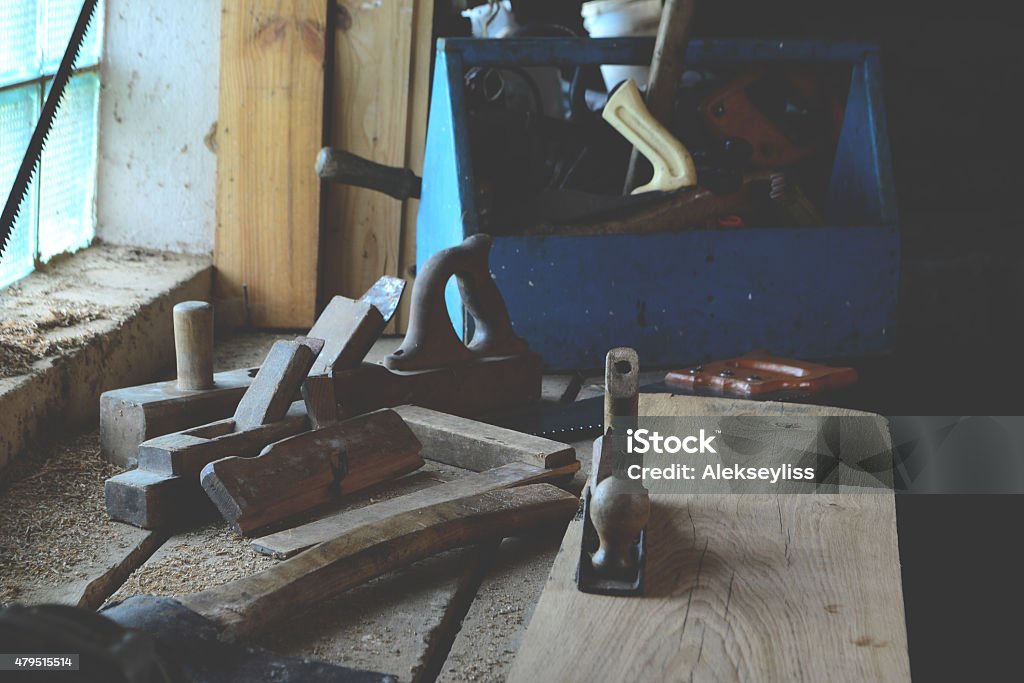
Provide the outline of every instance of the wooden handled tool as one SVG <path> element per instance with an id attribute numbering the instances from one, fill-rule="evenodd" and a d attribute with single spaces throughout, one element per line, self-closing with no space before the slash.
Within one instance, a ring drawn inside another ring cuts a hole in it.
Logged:
<path id="1" fill-rule="evenodd" d="M 421 179 L 411 170 L 406 168 L 385 166 L 340 149 L 325 147 L 319 152 L 316 162 L 316 173 L 320 178 L 340 183 L 379 191 L 399 200 L 421 197 Z"/>
<path id="2" fill-rule="evenodd" d="M 199 301 L 187 301 L 176 304 L 173 309 L 173 323 L 177 370 L 177 387 L 182 390 L 206 390 L 214 387 L 213 361 L 214 315 L 211 303 Z"/>
<path id="3" fill-rule="evenodd" d="M 679 86 L 684 68 L 686 52 L 696 0 L 664 0 L 648 82 L 646 100 L 647 108 L 654 119 L 663 125 L 668 125 L 672 113 L 676 92 Z M 626 179 L 625 194 L 629 194 L 635 186 L 639 151 L 638 147 L 633 150 Z"/>
<path id="4" fill-rule="evenodd" d="M 601 116 L 607 121 L 638 149 L 652 164 L 655 172 L 650 183 L 632 190 L 633 195 L 654 191 L 669 191 L 697 185 L 697 176 L 695 164 L 688 150 L 659 122 L 648 111 L 634 81 L 630 79 L 621 84 L 610 96 Z"/>
<path id="5" fill-rule="evenodd" d="M 206 346 L 213 341 L 212 323 L 213 309 L 206 310 L 199 301 L 174 312 L 175 342 L 179 364 L 179 379 L 105 391 L 100 398 L 100 436 L 103 455 L 108 460 L 127 467 L 135 463 L 139 445 L 147 440 L 230 417 L 255 377 L 255 369 L 244 368 L 213 374 L 211 385 L 205 388 L 194 387 L 205 382 L 207 365 L 212 366 L 212 352 Z M 336 296 L 318 319 L 309 336 L 324 340 L 326 344 L 311 372 L 315 375 L 357 366 L 396 311 L 405 286 L 405 280 L 383 276 L 357 301 Z M 329 411 L 325 410 L 322 418 L 330 419 Z"/>
<path id="6" fill-rule="evenodd" d="M 254 530 L 340 499 L 345 496 L 399 477 L 422 466 L 421 443 L 395 411 L 386 409 L 347 420 L 334 425 L 286 438 L 266 446 L 257 457 L 231 456 L 206 464 L 200 476 L 203 487 L 232 529 L 247 536 Z"/>
<path id="7" fill-rule="evenodd" d="M 385 359 L 386 368 L 399 371 L 423 370 L 467 362 L 483 356 L 511 356 L 528 352 L 528 345 L 513 330 L 503 298 L 490 275 L 488 260 L 492 237 L 481 233 L 467 238 L 462 244 L 437 252 L 427 260 L 417 277 L 412 296 L 410 321 L 406 336 L 401 347 Z M 475 333 L 468 347 L 459 340 L 451 324 L 444 296 L 445 285 L 453 275 L 457 278 L 463 304 L 475 321 Z"/>
<path id="8" fill-rule="evenodd" d="M 639 360 L 635 350 L 623 347 L 610 350 L 606 357 L 605 435 L 595 441 L 590 479 L 584 493 L 583 516 L 584 527 L 577 570 L 577 586 L 580 591 L 611 595 L 637 595 L 643 591 L 643 572 L 646 537 L 645 529 L 650 517 L 650 495 L 640 480 L 628 477 L 627 466 L 633 462 L 626 449 L 628 435 L 621 431 L 623 418 L 635 429 L 639 403 Z"/>

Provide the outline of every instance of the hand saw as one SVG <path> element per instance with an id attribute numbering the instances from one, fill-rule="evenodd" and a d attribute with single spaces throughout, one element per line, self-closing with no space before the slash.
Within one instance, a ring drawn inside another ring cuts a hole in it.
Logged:
<path id="1" fill-rule="evenodd" d="M 0 260 L 2 260 L 33 176 L 41 158 L 42 151 L 56 115 L 65 89 L 73 73 L 73 68 L 99 0 L 85 0 L 57 71 L 53 78 L 50 90 L 47 95 L 27 149 L 23 158 L 0 218 Z"/>

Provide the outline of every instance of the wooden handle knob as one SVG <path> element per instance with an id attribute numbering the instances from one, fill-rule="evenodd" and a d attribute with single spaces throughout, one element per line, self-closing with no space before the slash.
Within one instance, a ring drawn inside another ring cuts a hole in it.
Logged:
<path id="1" fill-rule="evenodd" d="M 173 322 L 177 369 L 177 385 L 180 390 L 203 390 L 213 388 L 213 350 L 214 328 L 213 306 L 209 303 L 198 301 L 186 301 L 175 305 L 173 309 Z"/>
<path id="2" fill-rule="evenodd" d="M 650 519 L 650 497 L 645 488 L 637 482 L 618 476 L 609 476 L 599 483 L 592 492 L 589 507 L 590 519 L 599 538 L 599 548 L 592 556 L 592 566 L 606 576 L 629 576 L 635 572 L 638 560 L 635 541 Z"/>
<path id="3" fill-rule="evenodd" d="M 639 371 L 639 361 L 637 352 L 633 348 L 621 347 L 610 350 L 606 356 L 604 424 L 605 434 L 610 429 L 614 418 L 634 418 L 638 417 Z"/>

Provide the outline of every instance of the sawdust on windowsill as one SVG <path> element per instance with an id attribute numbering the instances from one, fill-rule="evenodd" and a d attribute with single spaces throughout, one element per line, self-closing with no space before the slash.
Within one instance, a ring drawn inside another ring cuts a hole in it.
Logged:
<path id="1" fill-rule="evenodd" d="M 63 438 L 53 444 L 32 448 L 3 471 L 0 486 L 0 606 L 8 604 L 35 589 L 64 584 L 75 578 L 76 569 L 94 560 L 101 540 L 109 536 L 112 524 L 105 511 L 103 489 L 104 480 L 122 470 L 101 458 L 98 433 L 91 431 L 84 434 Z"/>
<path id="2" fill-rule="evenodd" d="M 111 313 L 108 307 L 91 304 L 79 304 L 62 301 L 59 305 L 51 306 L 48 313 L 37 319 L 8 319 L 0 321 L 0 378 L 16 376 L 30 372 L 34 363 L 49 356 L 62 355 L 81 347 L 91 339 L 95 333 L 84 333 L 54 336 L 46 333 L 56 330 L 75 327 L 80 324 L 110 317 Z"/>

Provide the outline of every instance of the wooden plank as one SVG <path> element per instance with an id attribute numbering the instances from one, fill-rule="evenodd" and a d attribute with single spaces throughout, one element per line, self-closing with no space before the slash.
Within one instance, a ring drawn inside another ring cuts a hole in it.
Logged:
<path id="1" fill-rule="evenodd" d="M 185 606 L 239 635 L 259 633 L 284 617 L 304 613 L 321 602 L 380 575 L 443 551 L 476 543 L 486 539 L 513 535 L 568 520 L 578 509 L 578 498 L 549 484 L 533 484 L 509 490 L 497 490 L 453 500 L 443 501 L 390 516 L 370 519 L 296 557 L 256 574 L 224 586 L 179 598 Z"/>
<path id="2" fill-rule="evenodd" d="M 407 120 L 408 128 L 406 143 L 406 166 L 419 175 L 423 175 L 424 158 L 429 105 L 431 67 L 434 55 L 433 26 L 434 0 L 415 0 L 412 39 L 410 50 L 411 55 L 409 107 Z M 401 231 L 401 247 L 399 255 L 399 272 L 411 288 L 415 279 L 416 251 L 416 231 L 419 199 L 411 199 L 404 202 Z M 403 301 L 397 314 L 395 331 L 402 334 L 406 331 L 408 325 L 411 296 Z"/>
<path id="3" fill-rule="evenodd" d="M 201 484 L 224 518 L 235 531 L 247 535 L 253 530 L 338 500 L 342 497 L 385 482 L 418 469 L 424 462 L 420 454 L 421 444 L 395 411 L 382 410 L 345 421 L 330 427 L 290 437 L 269 445 L 256 458 L 228 457 L 209 463 L 201 473 Z"/>
<path id="4" fill-rule="evenodd" d="M 255 539 L 251 546 L 258 552 L 281 558 L 287 558 L 310 547 L 337 537 L 374 519 L 417 510 L 439 503 L 506 488 L 558 480 L 571 475 L 580 467 L 578 463 L 556 469 L 545 469 L 521 463 L 514 463 L 490 470 L 467 475 L 446 483 L 352 511 L 336 513 L 310 523 Z"/>
<path id="5" fill-rule="evenodd" d="M 251 0 L 245 3 L 222 2 L 219 116 L 217 131 L 218 164 L 217 195 L 218 221 L 214 255 L 218 318 L 233 324 L 249 323 L 258 327 L 308 328 L 316 314 L 320 202 L 320 182 L 310 168 L 323 142 L 324 72 L 324 45 L 327 3 L 301 0 Z"/>
<path id="6" fill-rule="evenodd" d="M 645 597 L 636 599 L 585 594 L 575 589 L 574 574 L 579 552 L 581 523 L 574 520 L 569 527 L 508 679 L 513 682 L 554 679 L 587 682 L 630 680 L 796 680 L 811 681 L 910 680 L 893 493 L 886 491 L 855 494 L 706 495 L 652 494 L 653 511 L 648 533 Z M 864 413 L 786 404 L 642 394 L 640 414 L 692 416 L 761 414 L 788 417 L 821 414 L 856 416 Z M 788 439 L 787 428 L 776 430 L 780 443 Z"/>
<path id="7" fill-rule="evenodd" d="M 386 165 L 403 166 L 407 163 L 406 154 L 411 39 L 415 0 L 388 0 L 384 2 L 366 2 L 362 0 L 339 0 L 336 4 L 334 46 L 329 83 L 330 118 L 328 122 L 328 144 Z M 382 275 L 399 275 L 399 258 L 403 207 L 401 202 L 371 190 L 331 184 L 326 190 L 323 238 L 324 267 L 321 272 L 322 301 L 338 293 L 355 299 Z M 315 158 L 315 153 L 307 159 L 307 169 Z"/>
<path id="8" fill-rule="evenodd" d="M 575 450 L 569 445 L 551 440 L 412 405 L 405 405 L 395 409 L 411 428 L 423 445 L 424 457 L 479 472 L 495 468 L 513 462 L 522 462 L 540 467 L 560 467 L 576 460 Z"/>

